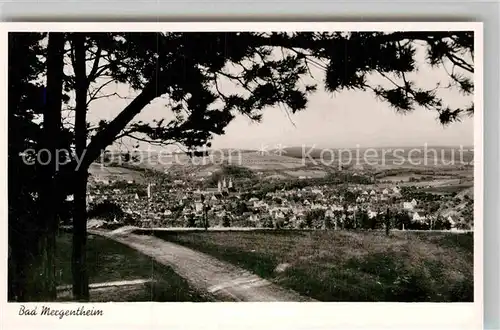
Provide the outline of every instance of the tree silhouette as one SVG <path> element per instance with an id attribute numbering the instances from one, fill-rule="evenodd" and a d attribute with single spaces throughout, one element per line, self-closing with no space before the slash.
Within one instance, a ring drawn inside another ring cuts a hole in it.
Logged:
<path id="1" fill-rule="evenodd" d="M 62 60 L 59 54 L 48 52 L 43 43 L 37 43 L 45 34 L 24 34 L 24 39 L 17 43 L 26 53 L 18 58 L 17 49 L 9 48 L 9 64 L 22 60 L 14 66 L 20 70 L 35 70 L 18 75 L 9 73 L 9 113 L 15 113 L 21 104 L 32 112 L 42 108 L 43 96 L 26 106 L 17 86 L 24 83 L 21 90 L 35 96 L 39 86 L 30 83 L 43 71 L 44 66 L 57 62 L 61 65 L 69 59 L 73 70 L 63 75 L 63 98 L 75 97 L 73 137 L 63 139 L 64 130 L 52 128 L 52 136 L 61 136 L 60 141 L 74 140 L 73 148 L 80 161 L 73 160 L 53 173 L 44 173 L 42 177 L 55 177 L 50 186 L 62 195 L 75 194 L 73 267 L 74 273 L 74 293 L 80 299 L 88 299 L 88 288 L 84 265 L 86 228 L 85 224 L 84 199 L 88 168 L 97 159 L 104 149 L 115 141 L 125 137 L 160 145 L 178 143 L 192 151 L 205 145 L 209 147 L 212 136 L 224 134 L 224 129 L 239 113 L 260 122 L 264 109 L 282 104 L 291 114 L 306 109 L 308 97 L 318 89 L 317 84 L 303 84 L 302 80 L 318 70 L 323 74 L 325 91 L 332 93 L 348 90 L 363 90 L 390 104 L 396 111 L 404 113 L 423 108 L 435 111 L 440 122 L 446 124 L 462 119 L 462 115 L 473 114 L 473 104 L 466 108 L 450 108 L 439 93 L 442 88 L 456 89 L 466 94 L 473 94 L 473 32 L 425 32 L 281 33 L 213 32 L 203 33 L 55 33 L 49 35 L 63 40 L 65 46 Z M 86 113 L 93 101 L 106 97 L 124 97 L 115 93 L 105 94 L 106 87 L 114 83 L 125 84 L 138 93 L 111 121 L 102 121 L 94 128 L 87 123 Z M 424 48 L 427 54 L 425 61 L 432 66 L 442 66 L 449 72 L 449 85 L 426 89 L 418 85 L 415 75 L 420 67 L 416 54 L 417 45 Z M 160 97 L 165 100 L 165 111 L 173 113 L 173 119 L 167 120 L 159 118 L 150 124 L 133 120 L 149 103 Z M 227 83 L 237 84 L 238 90 L 231 94 L 221 87 Z M 61 112 L 52 107 L 51 115 L 62 122 Z M 57 94 L 47 86 L 47 103 Z M 387 84 L 374 83 L 372 76 L 382 77 Z M 25 117 L 21 123 L 30 125 L 32 119 Z M 21 194 L 16 190 L 11 190 L 11 194 Z M 18 95 L 11 100 L 11 93 Z M 52 161 L 47 168 L 55 166 Z"/>
<path id="2" fill-rule="evenodd" d="M 99 76 L 126 84 L 141 93 L 115 118 L 108 122 L 103 121 L 93 132 L 95 136 L 90 143 L 83 165 L 90 164 L 104 148 L 118 138 L 126 136 L 156 143 L 180 143 L 191 148 L 205 145 L 214 134 L 223 134 L 225 128 L 238 112 L 259 121 L 264 108 L 280 104 L 285 105 L 292 113 L 307 108 L 307 97 L 318 88 L 314 85 L 304 85 L 299 82 L 315 67 L 324 71 L 326 90 L 333 93 L 347 89 L 371 91 L 377 97 L 388 102 L 398 111 L 407 112 L 419 107 L 435 110 L 441 123 L 449 123 L 473 112 L 472 104 L 468 109 L 450 109 L 438 94 L 440 86 L 429 90 L 422 89 L 407 76 L 418 70 L 415 47 L 419 42 L 426 48 L 428 65 L 451 67 L 449 88 L 456 88 L 467 94 L 473 93 L 472 79 L 466 75 L 473 73 L 473 65 L 466 61 L 473 58 L 473 34 L 468 32 L 419 32 L 371 33 L 147 33 L 93 34 L 87 37 L 90 50 L 94 55 L 95 74 L 89 74 L 89 79 L 96 79 L 95 83 L 102 86 L 103 80 L 96 81 Z M 166 96 L 167 108 L 175 113 L 175 118 L 167 122 L 160 119 L 153 124 L 131 121 L 150 102 L 160 96 Z M 222 80 L 233 82 L 241 87 L 241 91 L 230 94 L 220 90 Z M 392 87 L 371 83 L 368 78 L 373 74 L 382 76 Z M 234 71 L 226 69 L 235 66 Z"/>
<path id="3" fill-rule="evenodd" d="M 37 256 L 41 253 L 38 243 L 42 225 L 38 220 L 37 189 L 39 177 L 37 167 L 28 165 L 35 162 L 36 158 L 33 154 L 25 153 L 27 149 L 36 149 L 41 135 L 41 126 L 33 121 L 42 110 L 43 102 L 40 98 L 43 94 L 43 89 L 35 80 L 44 69 L 44 63 L 35 55 L 43 50 L 38 44 L 42 38 L 42 34 L 28 33 L 9 34 L 8 67 L 9 90 L 8 105 L 8 185 L 9 197 L 8 222 L 9 252 L 8 295 L 8 300 L 26 301 L 34 298 L 31 294 L 34 290 L 28 280 L 31 274 L 29 265 L 35 263 Z"/>
<path id="4" fill-rule="evenodd" d="M 63 94 L 63 64 L 64 40 L 63 33 L 56 34 L 49 38 L 46 49 L 39 44 L 44 34 L 34 33 L 26 33 L 14 34 L 10 33 L 9 38 L 9 118 L 11 119 L 9 129 L 9 169 L 14 166 L 18 169 L 10 173 L 9 182 L 18 185 L 18 189 L 9 184 L 10 206 L 9 222 L 13 225 L 9 237 L 9 242 L 15 249 L 11 261 L 15 267 L 13 275 L 9 277 L 10 298 L 21 301 L 43 299 L 52 299 L 55 295 L 55 275 L 54 270 L 55 234 L 60 217 L 64 215 L 63 196 L 56 187 L 54 178 L 56 169 L 51 165 L 66 160 L 66 156 L 58 154 L 56 150 L 69 146 L 70 137 L 63 128 L 59 110 L 63 102 L 69 100 Z M 45 158 L 34 159 L 29 151 L 46 150 Z M 41 84 L 38 78 L 43 74 L 46 79 L 46 88 Z M 42 125 L 34 119 L 43 114 Z M 25 235 L 29 242 L 24 242 L 18 235 Z M 31 160 L 31 169 L 27 167 L 27 160 Z M 46 54 L 46 61 L 41 60 L 40 56 Z M 48 157 L 51 161 L 46 163 Z"/>

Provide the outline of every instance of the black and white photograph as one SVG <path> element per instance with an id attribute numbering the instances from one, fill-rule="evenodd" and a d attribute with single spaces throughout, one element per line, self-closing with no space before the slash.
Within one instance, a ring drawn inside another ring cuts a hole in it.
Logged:
<path id="1" fill-rule="evenodd" d="M 8 301 L 12 303 L 79 303 L 79 313 L 99 313 L 84 302 L 310 302 L 475 303 L 475 244 L 482 244 L 474 234 L 483 219 L 477 217 L 477 191 L 482 189 L 475 174 L 481 160 L 473 156 L 478 147 L 476 118 L 482 110 L 475 91 L 475 53 L 477 25 L 469 29 L 391 29 L 388 23 L 383 29 L 307 30 L 240 29 L 162 30 L 120 32 L 113 29 L 87 32 L 82 29 L 8 31 L 8 134 L 8 243 Z M 59 313 L 47 307 L 42 313 Z"/>

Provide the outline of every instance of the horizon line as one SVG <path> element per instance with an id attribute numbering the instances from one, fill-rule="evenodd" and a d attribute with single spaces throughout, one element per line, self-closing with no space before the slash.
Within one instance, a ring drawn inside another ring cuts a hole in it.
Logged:
<path id="1" fill-rule="evenodd" d="M 468 147 L 466 148 L 474 147 L 474 144 L 461 144 L 445 145 L 434 144 L 430 145 L 413 145 L 391 146 L 390 145 L 384 146 L 362 146 L 360 145 L 352 147 L 327 147 L 308 145 L 301 146 L 297 145 L 285 146 L 281 147 L 277 147 L 266 149 L 269 150 L 277 150 L 282 149 L 284 150 L 294 148 L 311 148 L 320 150 L 329 149 L 358 149 L 356 148 L 365 149 L 381 149 L 424 148 L 447 148 Z M 177 149 L 173 152 L 192 152 L 199 151 L 222 150 L 229 150 L 258 151 L 262 149 L 255 147 L 248 148 L 246 147 L 232 147 L 212 148 L 214 147 L 197 149 L 190 151 L 182 151 L 179 147 L 173 146 L 171 147 Z M 167 147 L 160 147 L 156 150 L 150 150 L 153 151 L 159 151 L 167 149 Z M 104 151 L 122 151 L 118 148 L 114 149 L 107 149 Z M 140 148 L 132 149 L 133 150 L 140 150 Z"/>

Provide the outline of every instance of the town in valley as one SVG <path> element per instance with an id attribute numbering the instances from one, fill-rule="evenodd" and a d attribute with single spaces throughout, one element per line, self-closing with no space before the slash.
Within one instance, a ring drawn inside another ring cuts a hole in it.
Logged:
<path id="1" fill-rule="evenodd" d="M 240 151 L 237 158 L 228 151 L 217 158 L 206 155 L 200 157 L 176 154 L 177 163 L 162 161 L 158 153 L 139 163 L 133 160 L 133 152 L 106 152 L 105 161 L 91 165 L 87 200 L 91 227 L 126 225 L 148 228 L 173 227 L 205 228 L 216 227 L 296 229 L 361 229 L 372 230 L 389 228 L 397 230 L 445 230 L 462 232 L 473 230 L 473 170 L 470 152 L 466 154 L 467 159 L 456 165 L 430 166 L 396 165 L 375 166 L 360 164 L 339 168 L 335 165 L 303 160 L 294 148 L 290 148 L 290 157 L 284 149 L 265 153 L 249 150 Z M 439 149 L 448 151 L 448 158 L 453 147 Z"/>

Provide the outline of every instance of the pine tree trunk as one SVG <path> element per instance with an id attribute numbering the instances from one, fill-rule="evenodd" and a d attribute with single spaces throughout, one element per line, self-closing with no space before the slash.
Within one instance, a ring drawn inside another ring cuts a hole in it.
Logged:
<path id="1" fill-rule="evenodd" d="M 56 233 L 52 225 L 40 232 L 38 246 L 40 253 L 40 257 L 35 267 L 28 272 L 28 286 L 31 281 L 29 289 L 30 292 L 27 292 L 27 298 L 31 301 L 53 301 L 57 298 L 56 293 L 55 268 L 55 239 Z M 38 292 L 38 295 L 33 293 Z"/>
<path id="2" fill-rule="evenodd" d="M 29 50 L 23 38 L 14 33 L 9 35 L 9 82 L 13 83 L 9 86 L 8 109 L 8 120 L 9 124 L 8 135 L 8 197 L 9 201 L 8 220 L 8 301 L 15 302 L 26 302 L 40 300 L 52 300 L 48 290 L 39 288 L 46 287 L 45 283 L 48 277 L 43 277 L 46 272 L 40 272 L 42 253 L 45 257 L 46 250 L 40 250 L 39 242 L 46 225 L 36 210 L 38 205 L 32 204 L 34 200 L 28 191 L 33 192 L 35 188 L 40 189 L 43 185 L 37 187 L 35 183 L 35 171 L 28 169 L 26 164 L 18 157 L 19 153 L 24 152 L 26 147 L 25 140 L 29 132 L 22 127 L 29 120 L 30 116 L 25 117 L 24 109 L 19 107 L 25 91 L 18 75 L 19 64 L 16 57 L 20 51 L 25 52 Z M 52 55 L 50 77 L 52 87 L 54 81 L 53 56 Z M 54 40 L 51 40 L 51 56 L 54 52 Z M 44 140 L 37 140 L 37 143 L 44 143 L 46 148 L 48 139 Z M 51 118 L 47 108 L 44 112 Z M 46 105 L 40 103 L 40 107 Z M 44 134 L 50 133 L 44 130 Z"/>
<path id="3" fill-rule="evenodd" d="M 33 283 L 34 296 L 41 301 L 50 301 L 56 299 L 55 265 L 55 241 L 58 224 L 58 216 L 57 212 L 61 198 L 55 185 L 54 176 L 56 169 L 55 163 L 58 161 L 55 156 L 58 145 L 60 141 L 61 123 L 63 64 L 63 55 L 65 39 L 63 33 L 49 33 L 47 60 L 47 77 L 46 100 L 44 115 L 43 145 L 49 151 L 51 158 L 49 163 L 42 167 L 43 175 L 42 185 L 40 191 L 40 218 L 43 224 L 39 233 L 38 249 L 40 254 L 36 264 L 32 267 L 28 281 Z"/>
<path id="4" fill-rule="evenodd" d="M 74 204 L 73 215 L 73 238 L 72 261 L 73 289 L 73 294 L 75 299 L 81 301 L 89 301 L 89 282 L 86 261 L 87 218 L 86 207 L 87 180 L 88 176 L 87 167 L 78 168 L 75 178 Z M 85 153 L 87 138 L 86 113 L 87 109 L 87 95 L 88 83 L 86 72 L 85 37 L 83 33 L 74 33 L 72 36 L 72 46 L 74 50 L 75 58 L 74 68 L 75 70 L 75 92 L 76 96 L 75 119 L 75 147 L 77 156 L 81 159 Z"/>
<path id="5" fill-rule="evenodd" d="M 40 298 L 37 287 L 41 281 L 40 279 L 36 280 L 33 264 L 36 265 L 41 255 L 38 245 L 41 231 L 29 215 L 23 214 L 19 214 L 15 211 L 9 214 L 9 242 L 8 246 L 9 250 L 8 255 L 9 260 L 8 265 L 8 302 L 26 302 L 39 300 L 50 299 L 48 294 Z M 25 233 L 20 238 L 19 233 Z"/>
<path id="6" fill-rule="evenodd" d="M 75 185 L 74 204 L 73 227 L 73 238 L 72 261 L 73 289 L 73 295 L 76 300 L 81 301 L 89 301 L 89 281 L 86 260 L 87 221 L 86 206 L 87 176 L 85 171 L 83 171 L 77 175 Z"/>

